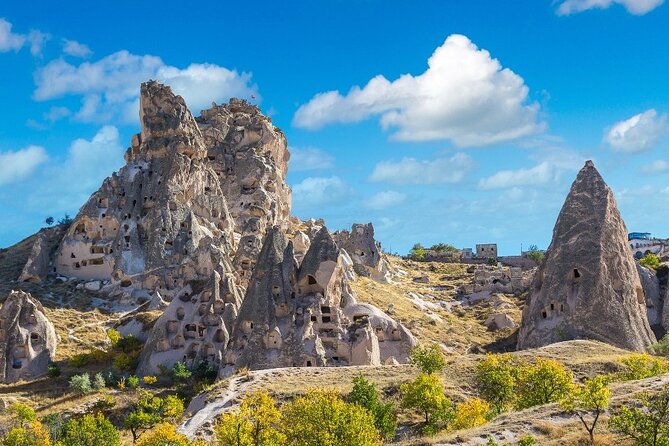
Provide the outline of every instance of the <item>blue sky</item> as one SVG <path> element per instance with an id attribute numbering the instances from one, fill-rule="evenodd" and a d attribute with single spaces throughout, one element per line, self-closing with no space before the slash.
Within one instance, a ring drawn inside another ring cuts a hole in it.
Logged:
<path id="1" fill-rule="evenodd" d="M 391 1 L 363 0 L 253 2 L 252 6 L 220 1 L 196 8 L 185 2 L 163 1 L 158 7 L 138 2 L 43 1 L 3 3 L 0 7 L 0 205 L 0 246 L 9 246 L 39 229 L 45 216 L 73 215 L 106 176 L 123 164 L 122 156 L 132 134 L 138 131 L 137 98 L 140 82 L 150 77 L 163 80 L 184 96 L 195 115 L 212 101 L 223 102 L 232 96 L 251 98 L 285 131 L 293 154 L 288 179 L 294 191 L 293 212 L 300 217 L 323 217 L 331 229 L 345 228 L 354 222 L 375 222 L 378 238 L 389 250 L 404 253 L 417 241 L 427 245 L 443 241 L 462 247 L 497 241 L 503 254 L 514 254 L 531 243 L 546 248 L 556 218 L 573 178 L 585 159 L 592 158 L 614 191 L 628 229 L 669 237 L 669 117 L 669 40 L 666 36 L 669 8 L 662 0 Z"/>

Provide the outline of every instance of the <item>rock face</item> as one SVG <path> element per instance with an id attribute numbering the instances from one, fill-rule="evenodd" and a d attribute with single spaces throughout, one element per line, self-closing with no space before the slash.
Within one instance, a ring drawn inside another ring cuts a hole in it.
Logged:
<path id="1" fill-rule="evenodd" d="M 53 325 L 46 317 L 42 305 L 29 294 L 22 291 L 12 291 L 0 309 L 0 382 L 9 383 L 24 379 L 28 380 L 47 373 L 47 367 L 54 358 L 57 344 L 57 339 Z"/>
<path id="2" fill-rule="evenodd" d="M 59 243 L 63 235 L 64 227 L 60 225 L 55 227 L 40 230 L 32 246 L 30 255 L 19 277 L 19 281 L 39 283 L 43 281 L 51 271 L 52 253 Z"/>
<path id="3" fill-rule="evenodd" d="M 588 161 L 578 175 L 558 217 L 551 244 L 531 286 L 530 295 L 523 312 L 518 344 L 521 349 L 537 347 L 564 340 L 575 339 L 595 339 L 626 349 L 643 351 L 656 340 L 648 324 L 644 292 L 627 243 L 627 230 L 617 208 L 614 196 L 592 163 Z"/>
<path id="4" fill-rule="evenodd" d="M 647 310 L 648 321 L 651 327 L 662 327 L 662 305 L 663 301 L 661 297 L 659 280 L 655 272 L 648 269 L 635 262 L 642 286 L 644 292 Z"/>
<path id="5" fill-rule="evenodd" d="M 380 245 L 374 240 L 374 228 L 371 222 L 367 224 L 353 224 L 351 231 L 339 231 L 334 234 L 334 238 L 338 245 L 346 251 L 352 259 L 355 272 L 359 275 L 372 278 L 381 282 L 390 282 L 390 269 L 389 264 L 380 251 Z"/>
<path id="6" fill-rule="evenodd" d="M 236 323 L 227 357 L 228 373 L 233 366 L 255 368 L 338 365 L 376 365 L 394 360 L 406 362 L 410 348 L 417 343 L 412 335 L 402 326 L 373 306 L 357 303 L 348 283 L 342 251 L 324 226 L 315 236 L 300 266 L 296 263 L 292 242 L 288 242 L 277 227 L 268 234 Z"/>

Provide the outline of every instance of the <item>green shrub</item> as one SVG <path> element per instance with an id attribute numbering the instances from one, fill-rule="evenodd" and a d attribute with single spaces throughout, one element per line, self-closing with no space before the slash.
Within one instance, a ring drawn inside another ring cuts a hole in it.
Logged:
<path id="1" fill-rule="evenodd" d="M 424 426 L 423 430 L 425 434 L 431 435 L 437 432 L 454 419 L 454 409 L 452 403 L 444 394 L 440 377 L 435 374 L 428 374 L 422 373 L 413 381 L 401 385 L 400 390 L 402 394 L 402 407 L 418 411 L 424 418 Z"/>
<path id="2" fill-rule="evenodd" d="M 619 361 L 626 367 L 624 371 L 618 374 L 618 378 L 626 381 L 629 380 L 638 380 L 652 377 L 669 372 L 669 361 L 662 358 L 654 357 L 645 353 L 634 353 L 624 357 Z"/>
<path id="3" fill-rule="evenodd" d="M 533 446 L 537 443 L 536 442 L 535 438 L 531 435 L 527 435 L 525 436 L 520 438 L 519 441 L 518 445 L 521 446 Z"/>
<path id="4" fill-rule="evenodd" d="M 512 405 L 514 396 L 516 383 L 515 368 L 511 355 L 507 354 L 488 354 L 485 359 L 479 361 L 476 367 L 476 371 L 475 380 L 478 391 L 482 398 L 489 402 L 492 407 L 494 414 L 498 414 L 504 411 Z"/>
<path id="5" fill-rule="evenodd" d="M 347 398 L 348 402 L 358 405 L 368 410 L 374 417 L 374 424 L 384 439 L 390 440 L 394 437 L 397 427 L 397 415 L 393 403 L 383 403 L 374 384 L 367 380 L 361 375 L 353 379 L 353 389 Z"/>
<path id="6" fill-rule="evenodd" d="M 426 252 L 425 248 L 419 243 L 416 243 L 412 248 L 409 254 L 409 258 L 412 260 L 419 261 L 423 261 L 425 260 Z"/>
<path id="7" fill-rule="evenodd" d="M 49 377 L 54 378 L 58 378 L 61 374 L 61 368 L 56 365 L 49 365 L 47 369 L 47 373 Z"/>
<path id="8" fill-rule="evenodd" d="M 94 377 L 92 385 L 93 389 L 99 391 L 105 388 L 106 386 L 106 381 L 102 374 L 101 373 L 97 373 Z"/>
<path id="9" fill-rule="evenodd" d="M 651 347 L 654 353 L 661 356 L 669 357 L 669 334 L 667 334 L 659 341 Z"/>
<path id="10" fill-rule="evenodd" d="M 88 373 L 85 373 L 80 375 L 74 375 L 70 378 L 69 383 L 70 388 L 74 391 L 81 394 L 86 394 L 92 392 L 93 390 L 91 383 L 90 377 Z"/>
<path id="11" fill-rule="evenodd" d="M 527 365 L 520 368 L 518 374 L 516 382 L 516 392 L 515 405 L 518 410 L 559 401 L 566 397 L 573 387 L 573 373 L 560 363 L 554 360 L 538 357 L 534 364 Z"/>
<path id="12" fill-rule="evenodd" d="M 151 375 L 147 375 L 143 377 L 143 380 L 144 384 L 150 386 L 156 384 L 158 379 L 157 378 L 156 376 Z"/>
<path id="13" fill-rule="evenodd" d="M 661 392 L 655 395 L 647 393 L 642 394 L 639 399 L 642 407 L 638 408 L 620 407 L 610 418 L 608 422 L 609 427 L 612 431 L 630 439 L 638 446 L 669 446 L 669 386 L 665 386 Z"/>
<path id="14" fill-rule="evenodd" d="M 649 269 L 655 270 L 659 267 L 661 263 L 659 257 L 656 255 L 652 253 L 648 253 L 638 261 L 643 266 Z"/>
<path id="15" fill-rule="evenodd" d="M 100 413 L 96 414 L 87 414 L 78 418 L 72 418 L 64 425 L 63 434 L 60 440 L 62 446 L 121 446 L 119 433 L 110 421 Z"/>
<path id="16" fill-rule="evenodd" d="M 131 389 L 137 389 L 139 386 L 140 381 L 138 377 L 134 375 L 130 375 L 127 380 L 127 386 Z"/>
<path id="17" fill-rule="evenodd" d="M 186 367 L 185 363 L 181 362 L 177 362 L 172 369 L 172 375 L 173 379 L 177 382 L 184 382 L 190 378 L 193 373 Z"/>
<path id="18" fill-rule="evenodd" d="M 28 422 L 37 420 L 37 416 L 33 408 L 23 403 L 19 402 L 15 402 L 8 408 L 13 417 L 18 423 L 22 424 Z"/>
<path id="19" fill-rule="evenodd" d="M 440 371 L 446 366 L 446 361 L 444 357 L 442 349 L 436 344 L 433 344 L 425 346 L 417 346 L 411 349 L 410 356 L 411 363 L 420 369 L 424 373 L 428 374 Z"/>

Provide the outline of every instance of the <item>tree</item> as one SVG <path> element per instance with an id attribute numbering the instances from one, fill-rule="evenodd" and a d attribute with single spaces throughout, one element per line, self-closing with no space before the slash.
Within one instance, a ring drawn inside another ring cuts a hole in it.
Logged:
<path id="1" fill-rule="evenodd" d="M 441 348 L 436 344 L 431 344 L 427 346 L 417 346 L 411 349 L 410 356 L 411 363 L 420 369 L 422 373 L 429 374 L 440 371 L 447 365 Z"/>
<path id="2" fill-rule="evenodd" d="M 93 391 L 89 374 L 85 373 L 80 375 L 74 375 L 70 378 L 69 383 L 70 388 L 74 391 L 81 394 L 85 394 L 89 393 Z"/>
<path id="3" fill-rule="evenodd" d="M 624 380 L 638 380 L 660 375 L 669 371 L 669 361 L 661 358 L 654 357 L 646 353 L 633 353 L 622 358 L 620 361 L 626 368 L 626 370 L 620 373 L 619 377 Z"/>
<path id="4" fill-rule="evenodd" d="M 477 365 L 476 370 L 475 382 L 480 395 L 491 404 L 494 414 L 498 414 L 506 410 L 512 403 L 514 395 L 516 381 L 513 362 L 513 358 L 508 354 L 488 354 L 485 359 L 481 360 Z"/>
<path id="5" fill-rule="evenodd" d="M 609 405 L 611 392 L 608 386 L 609 382 L 609 378 L 602 376 L 595 376 L 594 378 L 586 379 L 583 385 L 573 386 L 571 391 L 568 394 L 560 403 L 561 408 L 568 413 L 575 413 L 579 418 L 589 435 L 591 443 L 594 444 L 594 431 L 600 416 Z M 591 414 L 592 418 L 589 424 L 586 418 L 587 414 Z"/>
<path id="6" fill-rule="evenodd" d="M 280 431 L 282 414 L 269 394 L 261 391 L 244 397 L 238 411 L 224 413 L 214 428 L 216 438 L 220 446 L 271 446 L 285 443 L 285 435 Z"/>
<path id="7" fill-rule="evenodd" d="M 526 251 L 526 256 L 538 264 L 542 261 L 544 257 L 544 253 L 538 249 L 537 245 L 530 245 L 527 252 Z"/>
<path id="8" fill-rule="evenodd" d="M 358 405 L 345 403 L 336 392 L 322 389 L 311 389 L 303 396 L 295 399 L 282 407 L 283 423 L 282 431 L 286 434 L 287 443 L 293 446 L 375 446 L 380 444 L 380 435 L 374 424 L 374 417 L 369 411 Z"/>
<path id="9" fill-rule="evenodd" d="M 72 220 L 72 218 L 66 213 L 62 218 L 58 220 L 57 224 L 60 225 L 67 225 L 71 224 Z"/>
<path id="10" fill-rule="evenodd" d="M 440 377 L 435 374 L 428 374 L 422 373 L 413 381 L 401 385 L 400 390 L 402 394 L 402 407 L 417 410 L 424 416 L 424 432 L 429 434 L 436 433 L 442 425 L 446 424 L 452 420 L 454 416 L 453 409 L 451 402 L 444 394 Z"/>
<path id="11" fill-rule="evenodd" d="M 473 398 L 456 405 L 453 423 L 451 427 L 455 430 L 462 429 L 467 429 L 482 425 L 487 422 L 487 417 L 490 412 L 490 406 L 488 402 L 478 398 Z"/>
<path id="12" fill-rule="evenodd" d="M 9 410 L 12 414 L 18 424 L 22 424 L 33 421 L 37 420 L 37 416 L 34 410 L 29 406 L 23 403 L 16 402 L 10 406 Z"/>
<path id="13" fill-rule="evenodd" d="M 177 397 L 173 395 L 169 395 L 164 398 L 157 397 L 146 391 L 141 391 L 139 398 L 134 409 L 126 418 L 124 422 L 125 427 L 131 431 L 133 438 L 133 442 L 136 442 L 142 432 L 152 428 L 157 424 L 165 421 L 174 422 L 181 417 L 184 411 L 184 406 L 182 401 Z"/>
<path id="14" fill-rule="evenodd" d="M 412 248 L 409 254 L 409 258 L 412 260 L 419 261 L 423 261 L 425 260 L 426 252 L 425 248 L 419 243 L 416 243 Z"/>
<path id="15" fill-rule="evenodd" d="M 375 386 L 361 375 L 353 379 L 353 388 L 347 399 L 350 403 L 359 405 L 372 413 L 374 417 L 374 423 L 384 439 L 390 440 L 394 437 L 397 426 L 397 415 L 393 403 L 383 403 Z"/>
<path id="16" fill-rule="evenodd" d="M 45 220 L 45 223 L 49 226 L 53 225 L 53 224 L 55 221 L 55 219 L 51 216 L 47 216 Z"/>
<path id="17" fill-rule="evenodd" d="M 119 433 L 110 421 L 100 413 L 95 414 L 87 414 L 81 417 L 68 420 L 63 430 L 63 434 L 60 440 L 61 446 L 121 446 L 120 437 Z"/>
<path id="18" fill-rule="evenodd" d="M 641 408 L 630 408 L 623 406 L 609 419 L 608 423 L 611 430 L 633 440 L 636 446 L 669 446 L 669 386 L 665 386 L 661 392 L 655 395 L 647 393 L 640 394 Z"/>
<path id="19" fill-rule="evenodd" d="M 560 401 L 571 391 L 573 384 L 573 373 L 556 360 L 537 357 L 535 363 L 521 367 L 518 373 L 516 384 L 516 408 L 520 410 L 534 406 Z"/>
<path id="20" fill-rule="evenodd" d="M 162 423 L 155 426 L 151 431 L 147 432 L 142 436 L 137 443 L 137 446 L 191 446 L 193 443 L 184 435 L 177 432 L 174 425 L 167 423 Z"/>
<path id="21" fill-rule="evenodd" d="M 31 421 L 24 424 L 20 424 L 12 428 L 1 441 L 2 446 L 50 446 L 51 444 L 49 432 L 39 421 Z"/>
<path id="22" fill-rule="evenodd" d="M 433 251 L 440 252 L 453 253 L 457 252 L 457 248 L 449 244 L 440 243 L 432 246 L 429 249 Z"/>
<path id="23" fill-rule="evenodd" d="M 172 375 L 175 381 L 179 382 L 183 382 L 187 380 L 191 377 L 192 373 L 191 371 L 187 369 L 185 363 L 181 362 L 177 362 L 173 367 L 172 371 Z"/>
<path id="24" fill-rule="evenodd" d="M 655 270 L 659 267 L 661 263 L 659 257 L 655 254 L 649 252 L 645 255 L 639 261 L 639 263 L 643 266 L 649 269 Z"/>

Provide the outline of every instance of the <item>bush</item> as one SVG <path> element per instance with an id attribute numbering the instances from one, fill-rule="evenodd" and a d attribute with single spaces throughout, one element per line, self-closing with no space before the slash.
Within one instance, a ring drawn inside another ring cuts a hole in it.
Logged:
<path id="1" fill-rule="evenodd" d="M 107 394 L 103 394 L 101 399 L 96 402 L 93 407 L 94 411 L 99 411 L 108 410 L 112 408 L 116 405 L 116 401 L 113 395 Z"/>
<path id="2" fill-rule="evenodd" d="M 295 398 L 292 402 L 284 405 L 282 409 L 283 427 L 282 431 L 286 435 L 287 443 L 293 446 L 375 446 L 379 444 L 380 436 L 374 424 L 374 417 L 369 411 L 355 404 L 348 404 L 343 401 L 336 392 L 318 389 L 312 389 L 303 396 Z"/>
<path id="3" fill-rule="evenodd" d="M 118 370 L 123 372 L 134 371 L 137 366 L 138 352 L 128 353 L 121 352 L 115 356 L 113 363 L 113 367 Z"/>
<path id="4" fill-rule="evenodd" d="M 557 361 L 538 357 L 534 364 L 527 365 L 520 368 L 517 379 L 516 386 L 516 400 L 515 405 L 518 410 L 559 401 L 566 397 L 573 387 L 573 373 L 563 365 Z"/>
<path id="5" fill-rule="evenodd" d="M 481 360 L 477 365 L 475 378 L 476 386 L 482 398 L 489 402 L 492 407 L 494 414 L 498 414 L 504 411 L 512 405 L 515 389 L 516 381 L 513 360 L 510 354 L 488 354 L 485 359 Z"/>
<path id="6" fill-rule="evenodd" d="M 521 446 L 533 446 L 537 443 L 536 442 L 535 438 L 531 435 L 527 435 L 525 436 L 520 438 L 519 441 L 518 445 Z"/>
<path id="7" fill-rule="evenodd" d="M 88 353 L 80 353 L 72 356 L 68 359 L 69 364 L 73 367 L 77 368 L 81 368 L 90 364 L 91 358 Z"/>
<path id="8" fill-rule="evenodd" d="M 490 405 L 485 400 L 474 398 L 456 405 L 454 419 L 451 427 L 455 430 L 463 429 L 467 429 L 482 425 L 487 422 L 487 417 L 490 412 Z"/>
<path id="9" fill-rule="evenodd" d="M 416 243 L 412 248 L 409 254 L 409 258 L 412 260 L 419 261 L 423 261 L 425 260 L 426 252 L 425 248 L 421 245 L 422 244 Z"/>
<path id="10" fill-rule="evenodd" d="M 669 372 L 669 361 L 661 358 L 654 357 L 645 353 L 633 353 L 621 359 L 620 362 L 627 368 L 617 376 L 623 380 L 637 380 L 657 376 L 664 373 Z"/>
<path id="11" fill-rule="evenodd" d="M 431 374 L 442 370 L 447 365 L 441 348 L 436 344 L 432 344 L 427 346 L 417 346 L 411 349 L 410 356 L 411 363 L 420 369 L 422 373 Z"/>
<path id="12" fill-rule="evenodd" d="M 142 436 L 137 443 L 137 446 L 188 446 L 192 444 L 186 436 L 177 432 L 174 425 L 167 423 L 161 423 L 154 427 L 153 429 Z"/>
<path id="13" fill-rule="evenodd" d="M 609 382 L 609 377 L 597 376 L 591 379 L 586 379 L 583 385 L 573 387 L 571 391 L 560 403 L 561 408 L 567 412 L 576 414 L 589 434 L 591 443 L 594 444 L 594 431 L 600 416 L 604 412 L 608 406 L 610 401 L 611 393 L 608 386 Z M 585 415 L 592 414 L 592 419 L 589 424 Z"/>
<path id="14" fill-rule="evenodd" d="M 134 375 L 130 375 L 127 380 L 127 386 L 131 389 L 136 389 L 139 387 L 140 381 L 138 377 Z"/>
<path id="15" fill-rule="evenodd" d="M 60 440 L 66 421 L 65 417 L 60 413 L 52 413 L 42 418 L 41 422 L 46 429 L 48 430 L 50 438 L 52 444 L 56 444 Z"/>
<path id="16" fill-rule="evenodd" d="M 185 363 L 181 362 L 177 362 L 172 369 L 172 375 L 173 379 L 177 382 L 184 382 L 190 378 L 193 373 L 186 367 Z"/>
<path id="17" fill-rule="evenodd" d="M 455 247 L 449 244 L 440 243 L 434 245 L 429 248 L 432 251 L 443 253 L 454 253 L 458 251 Z"/>
<path id="18" fill-rule="evenodd" d="M 623 406 L 611 416 L 608 423 L 611 430 L 634 441 L 635 446 L 664 446 L 669 445 L 669 386 L 665 386 L 661 392 L 655 395 L 644 393 L 640 397 L 641 408 L 630 408 Z"/>
<path id="19" fill-rule="evenodd" d="M 144 376 L 143 379 L 144 384 L 149 386 L 153 385 L 157 383 L 157 377 L 152 375 L 146 375 L 148 376 Z"/>
<path id="20" fill-rule="evenodd" d="M 115 348 L 123 338 L 119 331 L 118 331 L 114 329 L 110 329 L 106 332 L 110 341 L 112 348 Z"/>
<path id="21" fill-rule="evenodd" d="M 99 391 L 105 388 L 106 386 L 106 381 L 102 374 L 101 373 L 97 373 L 94 377 L 92 385 L 93 389 Z"/>
<path id="22" fill-rule="evenodd" d="M 25 424 L 16 426 L 9 431 L 2 440 L 2 446 L 50 446 L 51 442 L 49 432 L 39 421 L 31 421 Z"/>
<path id="23" fill-rule="evenodd" d="M 416 410 L 421 413 L 424 418 L 424 432 L 427 434 L 433 434 L 453 419 L 454 415 L 452 405 L 450 401 L 444 394 L 440 377 L 434 374 L 429 374 L 421 373 L 414 381 L 402 384 L 400 388 L 402 395 L 402 407 Z"/>
<path id="24" fill-rule="evenodd" d="M 353 388 L 347 399 L 350 403 L 359 405 L 371 412 L 374 417 L 374 423 L 383 438 L 390 441 L 394 437 L 397 427 L 397 415 L 393 403 L 383 403 L 374 384 L 367 380 L 361 375 L 353 379 Z"/>
<path id="25" fill-rule="evenodd" d="M 544 257 L 544 253 L 538 249 L 537 245 L 530 245 L 527 252 L 526 251 L 526 256 L 535 262 L 536 264 L 540 264 Z"/>
<path id="26" fill-rule="evenodd" d="M 658 256 L 652 253 L 648 253 L 638 261 L 643 266 L 649 269 L 655 270 L 659 267 L 661 263 L 660 260 Z"/>
<path id="27" fill-rule="evenodd" d="M 19 402 L 14 402 L 9 408 L 9 410 L 15 420 L 20 424 L 37 420 L 37 416 L 34 410 L 29 406 L 23 403 Z"/>
<path id="28" fill-rule="evenodd" d="M 184 407 L 183 403 L 178 397 L 171 395 L 164 398 L 157 397 L 146 391 L 141 390 L 138 400 L 132 412 L 125 418 L 124 423 L 125 427 L 131 431 L 135 443 L 142 431 L 150 429 L 159 423 L 166 422 L 174 422 L 184 413 Z"/>
<path id="29" fill-rule="evenodd" d="M 86 394 L 92 392 L 93 390 L 91 383 L 89 373 L 78 375 L 74 375 L 70 378 L 69 383 L 70 388 L 74 391 L 81 394 Z"/>
<path id="30" fill-rule="evenodd" d="M 61 370 L 58 366 L 54 365 L 49 365 L 47 369 L 47 375 L 52 378 L 56 378 L 60 376 L 61 374 Z"/>
<path id="31" fill-rule="evenodd" d="M 238 411 L 224 413 L 215 426 L 214 431 L 219 445 L 236 445 L 240 446 L 262 445 L 271 446 L 285 443 L 285 435 L 280 431 L 282 415 L 275 402 L 266 392 L 259 392 L 244 396 Z"/>
<path id="32" fill-rule="evenodd" d="M 60 442 L 64 446 L 121 446 L 120 437 L 119 433 L 109 420 L 100 413 L 96 414 L 87 414 L 78 418 L 72 418 L 65 424 Z"/>
<path id="33" fill-rule="evenodd" d="M 652 346 L 651 347 L 654 353 L 661 356 L 669 356 L 669 334 L 667 334 L 658 342 Z"/>

